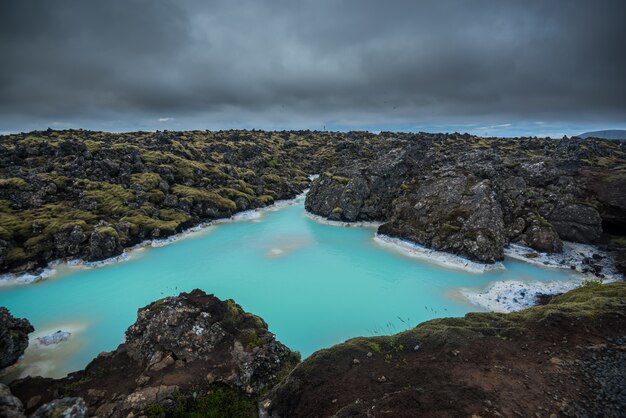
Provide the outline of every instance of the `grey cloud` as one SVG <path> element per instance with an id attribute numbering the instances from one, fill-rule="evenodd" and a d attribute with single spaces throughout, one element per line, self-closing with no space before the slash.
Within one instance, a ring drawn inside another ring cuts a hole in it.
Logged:
<path id="1" fill-rule="evenodd" d="M 133 122 L 164 119 L 182 124 L 233 126 L 258 122 L 265 126 L 306 127 L 321 120 L 332 120 L 347 126 L 400 125 L 418 121 L 453 124 L 470 121 L 490 123 L 543 120 L 626 123 L 626 56 L 622 51 L 626 42 L 626 30 L 622 20 L 626 13 L 626 3 L 620 0 L 502 1 L 309 1 L 190 1 L 145 0 L 89 2 L 76 0 L 32 1 L 7 0 L 0 3 L 0 130 L 13 129 L 13 125 L 62 120 L 80 124 L 106 120 L 124 126 L 133 126 Z"/>

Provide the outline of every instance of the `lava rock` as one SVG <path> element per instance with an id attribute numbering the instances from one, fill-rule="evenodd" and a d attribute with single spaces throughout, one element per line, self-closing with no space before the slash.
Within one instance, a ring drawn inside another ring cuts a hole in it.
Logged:
<path id="1" fill-rule="evenodd" d="M 28 346 L 28 334 L 35 330 L 28 320 L 15 318 L 10 313 L 6 308 L 0 306 L 0 369 L 4 368 L 13 364 L 21 357 Z"/>
<path id="2" fill-rule="evenodd" d="M 84 400 L 78 397 L 67 397 L 61 399 L 55 400 L 40 407 L 29 417 L 32 418 L 55 418 L 59 417 L 68 418 L 85 418 L 89 417 L 87 407 Z"/>
<path id="3" fill-rule="evenodd" d="M 6 418 L 25 418 L 24 407 L 21 401 L 11 393 L 10 389 L 5 385 L 0 383 L 0 416 Z"/>

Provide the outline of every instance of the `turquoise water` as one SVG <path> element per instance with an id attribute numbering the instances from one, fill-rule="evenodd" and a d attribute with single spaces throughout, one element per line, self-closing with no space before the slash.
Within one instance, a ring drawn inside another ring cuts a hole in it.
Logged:
<path id="1" fill-rule="evenodd" d="M 28 369 L 30 373 L 58 376 L 82 368 L 100 352 L 113 350 L 123 340 L 124 330 L 135 321 L 137 309 L 159 298 L 198 288 L 224 299 L 233 298 L 246 310 L 263 317 L 279 340 L 306 356 L 317 350 L 356 336 L 394 333 L 434 317 L 457 316 L 480 309 L 467 303 L 457 290 L 461 288 L 483 288 L 494 280 L 560 280 L 572 278 L 570 272 L 506 260 L 506 271 L 473 274 L 445 268 L 404 256 L 392 249 L 382 247 L 373 240 L 375 229 L 332 226 L 318 223 L 306 217 L 301 200 L 295 205 L 262 214 L 259 219 L 245 220 L 213 226 L 196 235 L 167 246 L 136 251 L 131 260 L 94 269 L 70 269 L 47 281 L 0 290 L 0 305 L 8 307 L 15 316 L 28 318 L 39 332 L 68 329 L 74 332 L 70 340 L 54 348 L 35 350 L 31 348 L 11 377 Z"/>

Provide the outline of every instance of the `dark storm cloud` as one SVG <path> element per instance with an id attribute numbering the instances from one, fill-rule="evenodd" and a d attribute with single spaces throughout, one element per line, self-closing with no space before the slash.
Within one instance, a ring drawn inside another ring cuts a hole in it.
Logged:
<path id="1" fill-rule="evenodd" d="M 144 0 L 118 1 L 35 1 L 7 0 L 0 3 L 0 129 L 15 129 L 16 123 L 29 124 L 69 121 L 74 124 L 108 121 L 121 127 L 162 122 L 183 121 L 193 127 L 231 126 L 257 124 L 262 127 L 307 127 L 325 120 L 351 127 L 436 122 L 452 124 L 470 121 L 595 121 L 603 123 L 625 123 L 626 105 L 626 30 L 623 24 L 626 8 L 625 1 L 464 1 L 400 2 L 321 0 L 305 2 L 232 0 L 223 2 Z"/>

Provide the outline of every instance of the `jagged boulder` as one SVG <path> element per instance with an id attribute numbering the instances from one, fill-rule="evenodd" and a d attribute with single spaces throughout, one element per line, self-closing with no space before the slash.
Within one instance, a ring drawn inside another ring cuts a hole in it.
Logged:
<path id="1" fill-rule="evenodd" d="M 35 330 L 28 320 L 13 317 L 5 307 L 0 307 L 0 369 L 4 368 L 13 364 L 21 357 L 28 346 L 28 334 Z"/>
<path id="2" fill-rule="evenodd" d="M 190 293 L 159 300 L 138 311 L 138 320 L 127 330 L 125 347 L 127 354 L 147 370 L 160 370 L 177 363 L 188 365 L 198 363 L 211 364 L 211 372 L 205 376 L 209 381 L 226 383 L 249 393 L 258 393 L 280 372 L 286 362 L 292 358 L 292 353 L 286 346 L 275 340 L 274 335 L 267 330 L 267 324 L 259 317 L 245 312 L 232 300 L 222 301 L 197 289 Z"/>
<path id="3" fill-rule="evenodd" d="M 415 192 L 397 200 L 394 204 L 396 210 L 390 221 L 379 228 L 378 233 L 410 240 L 435 249 L 461 255 L 480 262 L 491 263 L 503 259 L 503 248 L 506 243 L 506 239 L 502 212 L 495 193 L 489 180 L 478 181 L 473 177 L 458 175 L 451 175 L 425 181 Z"/>
<path id="4" fill-rule="evenodd" d="M 0 416 L 4 418 L 25 418 L 24 407 L 21 401 L 11 393 L 10 389 L 5 385 L 0 383 Z"/>
<path id="5" fill-rule="evenodd" d="M 594 243 L 599 239 L 602 233 L 602 220 L 597 210 L 593 207 L 588 205 L 577 203 L 567 203 L 556 208 L 550 215 L 550 222 L 555 228 L 561 238 L 565 240 L 586 243 Z"/>
<path id="6" fill-rule="evenodd" d="M 277 382 L 299 362 L 299 356 L 277 341 L 261 318 L 246 312 L 232 300 L 222 301 L 197 289 L 191 292 L 158 300 L 139 310 L 137 321 L 126 331 L 126 341 L 111 353 L 102 353 L 87 366 L 85 370 L 74 373 L 63 379 L 26 378 L 12 383 L 11 390 L 27 405 L 29 414 L 45 404 L 61 398 L 74 398 L 72 405 L 78 405 L 76 398 L 83 398 L 90 414 L 105 418 L 118 418 L 130 416 L 142 416 L 146 410 L 163 412 L 176 407 L 189 407 L 196 400 L 207 403 L 227 396 L 232 402 L 250 406 L 254 412 L 254 398 Z M 68 399 L 61 403 L 70 407 Z"/>
<path id="7" fill-rule="evenodd" d="M 121 245 L 117 231 L 111 226 L 104 225 L 96 228 L 91 234 L 89 240 L 89 252 L 88 259 L 92 261 L 100 260 L 112 257 L 121 253 L 123 249 Z"/>
<path id="8" fill-rule="evenodd" d="M 386 220 L 391 214 L 391 203 L 402 191 L 401 186 L 413 162 L 413 148 L 407 149 L 394 149 L 384 154 L 376 160 L 369 164 L 335 172 L 324 172 L 313 183 L 305 201 L 305 208 L 311 212 L 333 220 L 350 221 L 357 221 Z"/>

